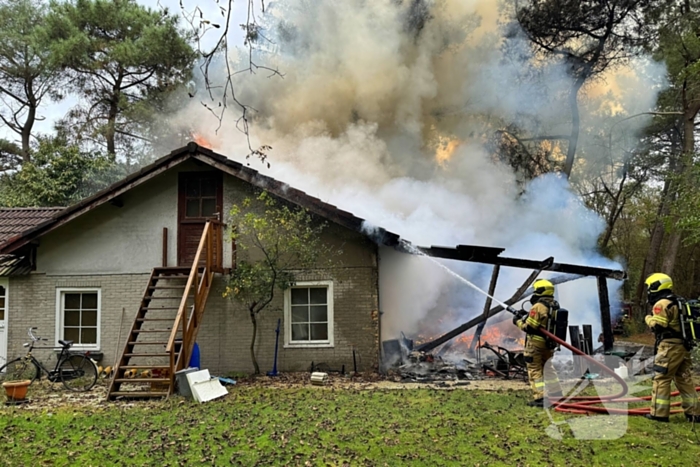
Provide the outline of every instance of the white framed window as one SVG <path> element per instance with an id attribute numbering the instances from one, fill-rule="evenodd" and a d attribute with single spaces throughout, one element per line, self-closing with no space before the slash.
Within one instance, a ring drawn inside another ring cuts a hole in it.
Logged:
<path id="1" fill-rule="evenodd" d="M 73 341 L 73 347 L 81 349 L 89 349 L 100 350 L 101 289 L 97 288 L 58 288 L 57 292 L 56 307 L 57 316 L 56 323 L 56 346 L 59 340 Z"/>
<path id="2" fill-rule="evenodd" d="M 284 298 L 285 326 L 285 347 L 333 347 L 334 343 L 333 330 L 333 281 L 318 281 L 316 282 L 298 282 L 292 287 L 286 290 Z"/>

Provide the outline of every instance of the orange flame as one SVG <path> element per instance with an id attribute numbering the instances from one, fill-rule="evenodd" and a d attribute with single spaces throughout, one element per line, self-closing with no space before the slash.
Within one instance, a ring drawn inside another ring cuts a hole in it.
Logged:
<path id="1" fill-rule="evenodd" d="M 480 338 L 480 344 L 488 343 L 495 346 L 500 346 L 511 350 L 522 349 L 525 344 L 524 333 L 509 323 L 499 323 L 499 324 L 486 327 L 482 332 Z M 474 337 L 474 333 L 466 335 L 462 335 L 455 338 L 451 347 L 452 350 L 465 350 L 469 348 Z M 428 337 L 426 336 L 418 336 L 415 342 L 420 343 L 428 342 L 438 337 L 438 335 Z"/>
<path id="2" fill-rule="evenodd" d="M 213 144 L 203 136 L 197 133 L 192 133 L 192 137 L 197 144 L 201 146 L 206 148 L 211 149 L 213 148 Z"/>
<path id="3" fill-rule="evenodd" d="M 458 146 L 462 143 L 458 138 L 451 139 L 445 138 L 440 138 L 435 154 L 435 159 L 439 165 L 444 166 L 446 162 L 450 160 Z"/>

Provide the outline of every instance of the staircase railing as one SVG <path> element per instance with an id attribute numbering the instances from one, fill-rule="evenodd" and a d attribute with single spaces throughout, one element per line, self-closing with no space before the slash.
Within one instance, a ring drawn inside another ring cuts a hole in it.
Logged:
<path id="1" fill-rule="evenodd" d="M 201 238 L 183 294 L 165 352 L 169 354 L 170 378 L 170 393 L 174 391 L 175 372 L 184 368 L 189 362 L 198 330 L 212 283 L 215 272 L 223 272 L 222 254 L 223 246 L 223 223 L 212 220 L 206 223 Z M 194 287 L 195 291 L 193 303 L 188 306 L 188 299 Z M 181 342 L 177 343 L 177 334 L 180 327 L 182 331 Z M 179 343 L 179 352 L 176 350 Z"/>

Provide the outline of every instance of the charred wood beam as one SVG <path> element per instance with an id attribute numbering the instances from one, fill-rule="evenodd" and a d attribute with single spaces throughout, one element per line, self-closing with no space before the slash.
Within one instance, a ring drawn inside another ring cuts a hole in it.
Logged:
<path id="1" fill-rule="evenodd" d="M 447 333 L 437 338 L 418 347 L 418 351 L 427 352 L 450 340 L 477 325 L 485 321 L 490 317 L 506 309 L 500 305 L 489 310 L 488 314 L 483 314 L 475 318 Z M 511 298 L 504 302 L 509 306 L 519 301 L 525 294 L 530 285 L 536 278 L 540 270 L 533 272 Z"/>
<path id="2" fill-rule="evenodd" d="M 585 340 L 588 351 L 588 355 L 592 355 L 594 350 L 593 348 L 592 325 L 584 324 L 582 327 L 584 339 Z"/>
<path id="3" fill-rule="evenodd" d="M 495 265 L 493 269 L 491 280 L 489 285 L 488 294 L 489 295 L 486 299 L 482 315 L 483 315 L 488 319 L 489 314 L 492 302 L 491 296 L 494 295 L 497 282 L 500 270 L 500 265 Z M 486 324 L 486 320 L 479 324 L 472 340 L 469 347 L 469 351 L 473 352 L 477 342 Z"/>
<path id="4" fill-rule="evenodd" d="M 555 263 L 551 257 L 543 261 L 528 260 L 498 256 L 505 250 L 501 248 L 482 247 L 466 245 L 459 245 L 455 248 L 437 246 L 427 247 L 417 247 L 416 249 L 422 253 L 431 257 L 512 267 L 530 269 L 538 269 L 582 276 L 589 276 L 604 277 L 623 281 L 627 276 L 624 271 L 562 263 Z"/>
<path id="5" fill-rule="evenodd" d="M 613 341 L 614 341 L 612 329 L 609 295 L 608 291 L 607 282 L 605 277 L 597 277 L 601 318 L 601 322 L 603 330 L 603 339 L 604 351 L 611 351 L 613 347 Z"/>

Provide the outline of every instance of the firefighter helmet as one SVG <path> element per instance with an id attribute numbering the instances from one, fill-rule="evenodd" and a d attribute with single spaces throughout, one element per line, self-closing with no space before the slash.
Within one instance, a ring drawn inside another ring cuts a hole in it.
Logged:
<path id="1" fill-rule="evenodd" d="M 554 296 L 554 286 L 549 280 L 542 279 L 535 281 L 534 286 L 534 294 L 543 297 L 547 296 L 552 297 Z"/>
<path id="2" fill-rule="evenodd" d="M 647 294 L 655 294 L 662 291 L 671 291 L 673 287 L 673 283 L 672 279 L 668 275 L 661 273 L 656 273 L 651 275 L 645 280 L 645 284 L 647 288 Z"/>

